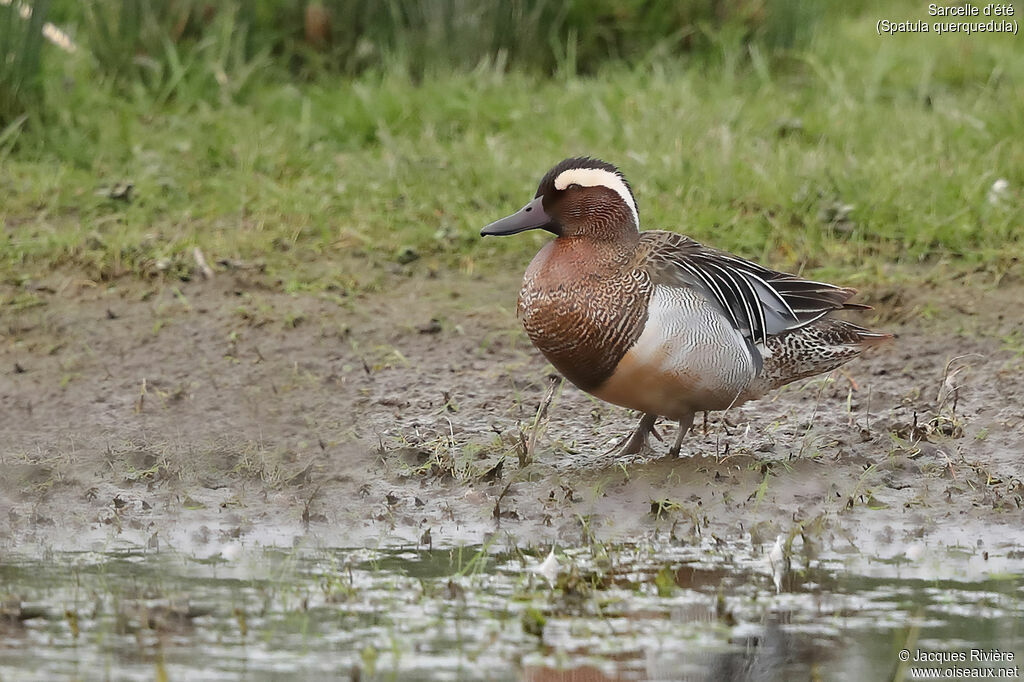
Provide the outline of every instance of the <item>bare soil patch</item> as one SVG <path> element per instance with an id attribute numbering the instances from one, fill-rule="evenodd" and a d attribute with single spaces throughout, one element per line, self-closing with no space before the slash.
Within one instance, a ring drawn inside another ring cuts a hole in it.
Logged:
<path id="1" fill-rule="evenodd" d="M 595 538 L 622 540 L 659 532 L 677 538 L 750 536 L 755 544 L 798 532 L 833 549 L 871 545 L 873 556 L 901 556 L 915 542 L 1023 544 L 1024 323 L 1008 314 L 1020 299 L 1021 289 L 967 286 L 938 293 L 874 290 L 866 298 L 879 306 L 873 325 L 899 333 L 898 341 L 828 376 L 799 384 L 698 425 L 678 460 L 665 457 L 666 444 L 650 457 L 621 460 L 604 452 L 633 425 L 634 415 L 556 383 L 513 319 L 517 274 L 418 279 L 395 277 L 384 292 L 354 296 L 281 293 L 240 275 L 220 274 L 213 282 L 94 285 L 67 278 L 7 291 L 0 332 L 0 544 L 12 548 L 94 548 L 124 542 L 214 555 L 241 543 L 289 544 L 309 540 L 327 545 L 482 543 L 496 534 L 530 544 L 576 544 Z M 537 415 L 552 385 L 551 405 Z"/>

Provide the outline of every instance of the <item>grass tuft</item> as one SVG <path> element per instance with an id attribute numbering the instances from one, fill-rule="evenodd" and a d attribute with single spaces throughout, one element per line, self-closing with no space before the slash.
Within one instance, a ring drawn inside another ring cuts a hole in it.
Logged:
<path id="1" fill-rule="evenodd" d="M 37 1 L 30 7 L 17 0 L 0 0 L 0 151 L 4 146 L 4 141 L 11 138 L 24 122 L 26 117 L 40 108 L 42 100 L 42 61 L 43 27 L 50 3 L 46 0 Z"/>

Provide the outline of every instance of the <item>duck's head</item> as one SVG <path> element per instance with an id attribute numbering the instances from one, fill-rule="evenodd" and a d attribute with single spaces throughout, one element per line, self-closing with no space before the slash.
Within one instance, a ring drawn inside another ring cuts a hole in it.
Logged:
<path id="1" fill-rule="evenodd" d="M 509 235 L 533 229 L 544 229 L 560 237 L 584 236 L 599 239 L 617 239 L 638 234 L 639 222 L 637 207 L 630 185 L 620 171 L 613 165 L 597 159 L 584 157 L 566 159 L 551 169 L 540 182 L 535 198 L 516 213 L 488 225 L 481 230 L 481 236 L 496 235 Z"/>

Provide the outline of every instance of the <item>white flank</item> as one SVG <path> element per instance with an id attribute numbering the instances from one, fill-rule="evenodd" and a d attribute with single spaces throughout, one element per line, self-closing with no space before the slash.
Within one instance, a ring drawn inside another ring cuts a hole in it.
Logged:
<path id="1" fill-rule="evenodd" d="M 638 212 L 632 196 L 622 177 L 615 173 L 604 169 L 596 168 L 577 168 L 564 171 L 556 177 L 554 184 L 556 189 L 563 190 L 573 183 L 585 187 L 604 186 L 618 193 L 629 208 L 634 218 L 635 225 L 639 228 L 639 221 Z"/>
<path id="2" fill-rule="evenodd" d="M 654 288 L 648 307 L 648 317 L 642 333 L 619 363 L 611 377 L 593 392 L 597 397 L 614 404 L 677 419 L 693 411 L 728 409 L 749 385 L 755 372 L 753 359 L 742 336 L 703 295 L 691 289 L 660 286 Z"/>

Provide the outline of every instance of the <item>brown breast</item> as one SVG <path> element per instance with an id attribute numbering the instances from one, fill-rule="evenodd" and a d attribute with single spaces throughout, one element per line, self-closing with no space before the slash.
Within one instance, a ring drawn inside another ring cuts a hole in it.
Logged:
<path id="1" fill-rule="evenodd" d="M 613 373 L 618 363 L 642 332 L 647 319 L 647 306 L 653 289 L 647 273 L 632 265 L 630 254 L 622 247 L 596 243 L 592 240 L 562 237 L 550 242 L 536 255 L 526 272 L 519 300 L 519 312 L 526 330 L 533 343 L 564 376 L 581 389 L 589 391 L 598 387 Z"/>

